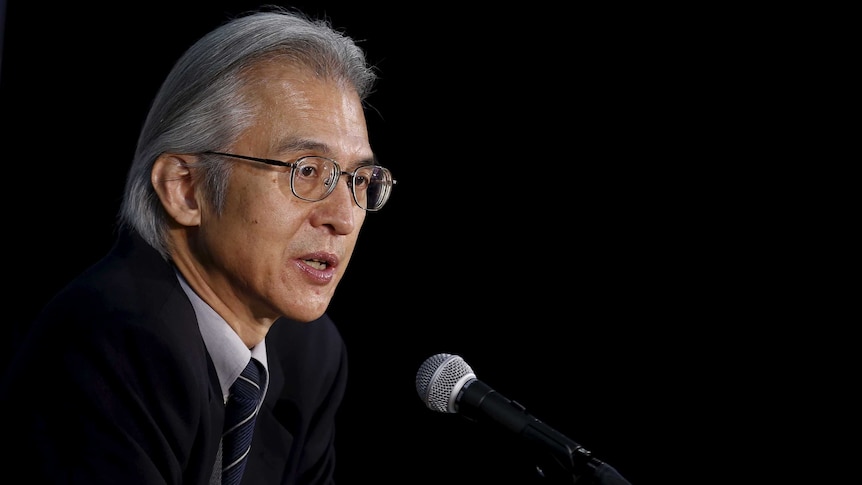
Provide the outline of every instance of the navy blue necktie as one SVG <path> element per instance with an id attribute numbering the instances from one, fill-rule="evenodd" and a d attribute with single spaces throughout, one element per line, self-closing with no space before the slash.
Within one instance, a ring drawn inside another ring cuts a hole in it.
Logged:
<path id="1" fill-rule="evenodd" d="M 225 411 L 225 424 L 222 439 L 222 485 L 234 485 L 240 483 L 250 449 L 257 409 L 261 394 L 260 376 L 262 372 L 256 359 L 252 358 L 247 366 L 231 387 Z"/>

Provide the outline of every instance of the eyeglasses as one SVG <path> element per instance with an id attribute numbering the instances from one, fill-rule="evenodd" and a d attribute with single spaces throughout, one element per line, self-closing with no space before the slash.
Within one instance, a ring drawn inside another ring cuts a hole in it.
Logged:
<path id="1" fill-rule="evenodd" d="M 353 172 L 343 172 L 335 160 L 318 156 L 302 156 L 292 163 L 220 152 L 208 151 L 202 153 L 253 161 L 275 166 L 291 168 L 290 184 L 291 192 L 300 199 L 312 202 L 321 201 L 332 193 L 340 176 L 349 176 L 348 183 L 355 201 L 359 207 L 367 211 L 378 211 L 385 205 L 396 182 L 388 169 L 378 165 L 367 165 L 359 167 Z"/>

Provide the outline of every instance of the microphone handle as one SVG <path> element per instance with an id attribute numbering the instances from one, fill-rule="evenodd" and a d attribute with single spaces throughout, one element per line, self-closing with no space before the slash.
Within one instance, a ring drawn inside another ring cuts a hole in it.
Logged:
<path id="1" fill-rule="evenodd" d="M 480 422 L 483 414 L 489 416 L 509 430 L 548 451 L 560 466 L 574 477 L 588 475 L 597 480 L 595 483 L 602 485 L 630 485 L 616 470 L 594 457 L 591 452 L 582 446 L 528 413 L 524 406 L 501 395 L 485 383 L 477 379 L 473 379 L 464 385 L 456 399 L 459 407 L 458 413 Z"/>

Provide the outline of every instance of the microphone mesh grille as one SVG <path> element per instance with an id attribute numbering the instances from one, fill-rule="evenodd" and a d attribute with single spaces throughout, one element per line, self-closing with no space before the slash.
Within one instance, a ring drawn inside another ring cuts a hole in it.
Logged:
<path id="1" fill-rule="evenodd" d="M 453 394 L 461 389 L 454 389 L 458 384 L 462 383 L 465 376 L 475 377 L 471 368 L 460 356 L 444 353 L 430 356 L 419 368 L 416 378 L 416 389 L 420 397 L 430 409 L 440 412 L 455 412 L 450 409 L 450 401 L 454 398 Z"/>

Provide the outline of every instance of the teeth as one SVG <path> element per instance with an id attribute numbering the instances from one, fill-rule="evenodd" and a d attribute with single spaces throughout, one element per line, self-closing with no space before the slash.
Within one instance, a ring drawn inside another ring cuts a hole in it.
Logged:
<path id="1" fill-rule="evenodd" d="M 314 268 L 320 270 L 326 269 L 327 265 L 325 262 L 323 262 L 316 260 L 305 260 L 306 264 L 313 267 Z"/>

